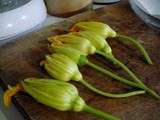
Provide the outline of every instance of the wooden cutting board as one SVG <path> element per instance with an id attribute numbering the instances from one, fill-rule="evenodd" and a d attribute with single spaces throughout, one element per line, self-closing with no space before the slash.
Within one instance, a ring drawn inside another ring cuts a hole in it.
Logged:
<path id="1" fill-rule="evenodd" d="M 26 36 L 19 38 L 11 42 L 4 45 L 0 48 L 0 71 L 1 85 L 5 90 L 7 85 L 14 85 L 25 78 L 30 77 L 43 77 L 47 76 L 43 69 L 39 66 L 39 62 L 43 59 L 45 54 L 48 53 L 46 47 L 48 43 L 46 39 L 49 36 L 66 32 L 70 26 L 74 23 L 78 21 L 89 20 L 94 20 L 103 22 L 108 24 L 118 32 L 122 34 L 128 35 L 139 38 L 146 49 L 149 53 L 151 57 L 154 62 L 154 65 L 148 65 L 144 63 L 142 58 L 135 48 L 130 45 L 125 45 L 118 42 L 114 39 L 110 39 L 108 40 L 113 49 L 115 56 L 128 66 L 131 69 L 148 85 L 155 89 L 160 95 L 160 33 L 150 28 L 143 23 L 133 12 L 130 7 L 128 3 L 124 1 L 115 5 L 111 5 L 97 10 L 81 14 L 70 18 L 62 22 L 52 25 L 41 30 L 30 34 Z M 95 94 L 86 88 L 81 85 L 77 83 L 72 83 L 76 85 L 79 90 L 80 94 L 85 100 L 87 103 L 100 109 L 111 113 L 114 115 L 118 116 L 124 120 L 160 120 L 160 101 L 156 100 L 148 95 L 143 95 L 120 99 L 113 99 L 100 96 Z M 92 116 L 82 112 L 78 113 L 70 112 L 60 112 L 56 110 L 50 108 L 38 103 L 28 95 L 24 93 L 19 93 L 13 98 L 13 102 L 15 103 L 17 107 L 24 115 L 25 119 L 38 120 L 99 120 Z M 84 76 L 87 80 L 98 88 L 108 91 L 112 91 L 116 92 L 120 91 L 125 92 L 133 89 L 114 80 L 109 77 L 103 75 L 88 67 L 84 66 L 80 69 Z M 112 68 L 114 71 L 119 73 L 119 74 L 127 77 L 125 73 L 119 68 L 106 61 L 101 57 L 96 55 L 90 56 L 90 60 L 99 64 L 106 68 Z"/>

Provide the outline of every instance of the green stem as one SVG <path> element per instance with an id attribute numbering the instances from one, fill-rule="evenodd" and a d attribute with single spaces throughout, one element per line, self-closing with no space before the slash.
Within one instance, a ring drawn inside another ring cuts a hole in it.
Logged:
<path id="1" fill-rule="evenodd" d="M 139 87 L 145 90 L 153 96 L 157 98 L 158 99 L 160 99 L 160 97 L 156 92 L 149 88 L 137 77 L 136 76 L 132 71 L 127 68 L 124 64 L 115 58 L 110 56 L 109 54 L 109 56 L 106 54 L 100 51 L 97 51 L 97 53 L 103 56 L 107 59 L 114 62 L 115 63 L 125 70 L 133 79 L 133 80 L 139 84 L 140 86 Z"/>
<path id="2" fill-rule="evenodd" d="M 121 120 L 121 119 L 114 116 L 108 113 L 103 112 L 92 107 L 87 105 L 85 105 L 83 109 L 83 111 L 94 115 L 98 117 L 103 119 L 104 120 Z"/>
<path id="3" fill-rule="evenodd" d="M 126 41 L 132 43 L 138 50 L 139 48 L 139 50 L 144 57 L 144 58 L 148 64 L 153 64 L 153 63 L 149 56 L 147 52 L 141 44 L 136 40 L 130 37 L 123 35 L 118 35 L 116 36 L 120 39 L 118 40 L 121 40 L 124 44 Z"/>
<path id="4" fill-rule="evenodd" d="M 99 71 L 106 75 L 110 76 L 110 77 L 119 81 L 133 87 L 141 88 L 141 85 L 138 84 L 134 82 L 128 80 L 124 78 L 119 76 L 116 74 L 105 69 L 100 67 L 95 64 L 90 62 L 91 61 L 86 61 L 86 65 L 87 65 L 97 70 L 98 71 Z"/>
<path id="5" fill-rule="evenodd" d="M 100 90 L 99 90 L 88 83 L 84 80 L 79 81 L 89 89 L 100 95 L 107 97 L 116 98 L 121 98 L 128 97 L 141 94 L 144 94 L 146 92 L 143 90 L 139 90 L 131 92 L 125 93 L 121 93 L 115 94 L 104 92 Z"/>
<path id="6" fill-rule="evenodd" d="M 103 56 L 107 59 L 113 62 L 118 65 L 132 77 L 134 81 L 139 83 L 140 82 L 137 76 L 127 67 L 121 62 L 117 59 L 116 58 L 106 54 L 107 53 L 104 53 L 100 51 L 97 51 L 95 52 Z"/>
<path id="7" fill-rule="evenodd" d="M 153 90 L 149 88 L 144 84 L 143 83 L 142 89 L 146 90 L 146 92 L 147 92 L 151 95 L 158 99 L 159 100 L 160 100 L 160 96 Z"/>

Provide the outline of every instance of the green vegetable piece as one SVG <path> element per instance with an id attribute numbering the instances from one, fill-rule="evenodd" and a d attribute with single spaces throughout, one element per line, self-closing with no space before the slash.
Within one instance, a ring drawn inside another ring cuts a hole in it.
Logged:
<path id="1" fill-rule="evenodd" d="M 113 56 L 111 47 L 110 47 L 108 43 L 104 38 L 104 37 L 101 36 L 97 33 L 90 31 L 82 31 L 78 32 L 71 33 L 69 34 L 73 34 L 79 36 L 80 36 L 87 39 L 91 42 L 92 46 L 93 44 L 97 51 L 98 50 L 99 50 L 106 53 L 107 54 L 111 54 L 109 55 Z"/>
<path id="2" fill-rule="evenodd" d="M 86 56 L 84 53 L 76 49 L 70 47 L 58 46 L 54 46 L 52 43 L 50 47 L 52 53 L 64 54 L 64 55 L 69 57 L 70 58 L 76 63 L 78 63 L 80 59 L 82 56 Z"/>
<path id="3" fill-rule="evenodd" d="M 72 85 L 68 83 L 61 81 L 49 79 L 44 79 L 28 78 L 30 79 L 25 79 L 22 83 L 23 86 L 25 91 L 28 93 L 38 101 L 41 103 L 42 103 L 53 108 L 56 108 L 57 110 L 64 111 L 72 110 L 77 111 L 82 111 L 83 107 L 85 103 L 78 95 L 78 92 L 76 88 Z M 79 102 L 79 106 L 76 106 L 75 102 Z"/>
<path id="4" fill-rule="evenodd" d="M 50 40 L 53 45 L 58 46 L 69 47 L 77 49 L 87 55 L 90 54 L 94 54 L 96 50 L 96 49 L 87 39 L 73 35 L 69 34 L 64 34 L 66 35 L 61 35 L 49 38 L 49 42 Z"/>
<path id="5" fill-rule="evenodd" d="M 36 100 L 41 103 L 55 109 L 62 111 L 73 111 L 77 112 L 84 111 L 92 114 L 96 116 L 105 120 L 120 120 L 120 119 L 109 114 L 96 109 L 92 107 L 87 105 L 83 99 L 78 95 L 78 91 L 76 87 L 71 84 L 67 83 L 62 81 L 49 79 L 45 79 L 29 78 L 30 79 L 25 79 L 22 83 L 23 86 L 25 91 L 29 94 Z"/>
<path id="6" fill-rule="evenodd" d="M 82 31 L 78 32 L 73 32 L 69 33 L 77 36 L 83 37 L 87 39 L 94 45 L 96 49 L 100 50 L 104 49 L 106 45 L 105 46 L 106 42 L 106 41 L 103 37 L 96 33 L 91 31 Z"/>
<path id="7" fill-rule="evenodd" d="M 99 22 L 92 21 L 89 21 L 85 22 L 79 22 L 73 25 L 73 26 L 70 30 L 71 32 L 86 31 L 92 31 L 99 34 L 105 38 L 110 37 L 115 37 L 117 35 L 115 31 L 110 27 L 106 24 Z"/>
<path id="8" fill-rule="evenodd" d="M 68 57 L 62 54 L 53 54 L 50 56 L 51 55 L 46 55 L 46 62 L 45 60 L 44 66 L 47 72 L 52 76 L 57 79 L 59 79 L 64 81 L 68 81 L 72 79 L 73 80 L 78 81 L 82 79 L 82 76 L 78 69 L 78 67 L 73 60 L 72 60 Z"/>
<path id="9" fill-rule="evenodd" d="M 153 63 L 150 57 L 149 56 L 149 55 L 145 49 L 140 43 L 139 41 L 134 39 L 131 37 L 123 35 L 117 35 L 118 40 L 119 40 L 124 43 L 130 43 L 136 47 L 141 53 L 143 56 L 145 61 L 149 64 L 153 64 Z"/>
<path id="10" fill-rule="evenodd" d="M 160 99 L 160 97 L 156 92 L 145 85 L 132 71 L 120 61 L 117 59 L 113 57 L 111 57 L 104 53 L 100 51 L 98 51 L 96 52 L 103 56 L 107 59 L 109 59 L 109 60 L 114 62 L 114 63 L 118 65 L 125 71 L 134 79 L 132 80 L 139 84 L 141 88 L 145 90 L 150 94 L 155 97 L 155 98 Z"/>

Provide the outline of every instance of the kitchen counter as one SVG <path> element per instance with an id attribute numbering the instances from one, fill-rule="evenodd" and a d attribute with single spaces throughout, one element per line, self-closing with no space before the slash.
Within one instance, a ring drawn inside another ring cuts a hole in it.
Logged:
<path id="1" fill-rule="evenodd" d="M 8 108 L 4 107 L 3 102 L 3 91 L 0 87 L 0 120 L 24 120 L 23 116 L 21 114 L 17 109 L 14 104 L 10 104 L 12 105 Z M 51 16 L 48 15 L 46 20 L 41 24 L 37 26 L 31 30 L 28 31 L 21 34 L 17 36 L 16 37 L 16 38 L 20 36 L 22 36 L 28 33 L 41 28 L 55 23 L 60 21 L 64 20 L 64 18 L 60 18 Z M 0 46 L 6 43 L 7 42 L 9 42 L 13 40 L 15 38 L 10 38 L 12 39 L 8 39 L 4 41 L 0 41 Z M 105 6 L 103 5 L 94 5 L 94 9 L 96 9 Z"/>

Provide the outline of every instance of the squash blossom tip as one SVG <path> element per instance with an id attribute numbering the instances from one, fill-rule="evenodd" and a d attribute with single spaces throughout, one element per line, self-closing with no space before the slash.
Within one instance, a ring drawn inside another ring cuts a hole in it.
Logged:
<path id="1" fill-rule="evenodd" d="M 90 54 L 94 54 L 96 50 L 97 49 L 93 46 L 91 46 L 88 51 Z"/>
<path id="2" fill-rule="evenodd" d="M 68 30 L 71 32 L 79 32 L 79 28 L 74 25 Z"/>
<path id="3" fill-rule="evenodd" d="M 47 41 L 48 40 L 51 44 L 54 38 L 53 35 L 52 37 L 48 37 Z"/>
<path id="4" fill-rule="evenodd" d="M 81 97 L 77 97 L 75 101 L 74 103 L 73 101 L 72 107 L 73 105 L 72 109 L 73 111 L 78 112 L 83 111 L 84 105 L 85 107 L 85 102 Z"/>
<path id="5" fill-rule="evenodd" d="M 82 75 L 78 70 L 77 74 L 76 72 L 72 79 L 76 81 L 78 81 L 82 80 Z"/>
<path id="6" fill-rule="evenodd" d="M 14 87 L 10 87 L 9 85 L 9 89 L 5 91 L 3 97 L 4 104 L 7 108 L 11 103 L 11 100 L 14 95 L 16 95 L 19 91 L 23 91 L 23 88 L 21 84 L 18 84 Z"/>

